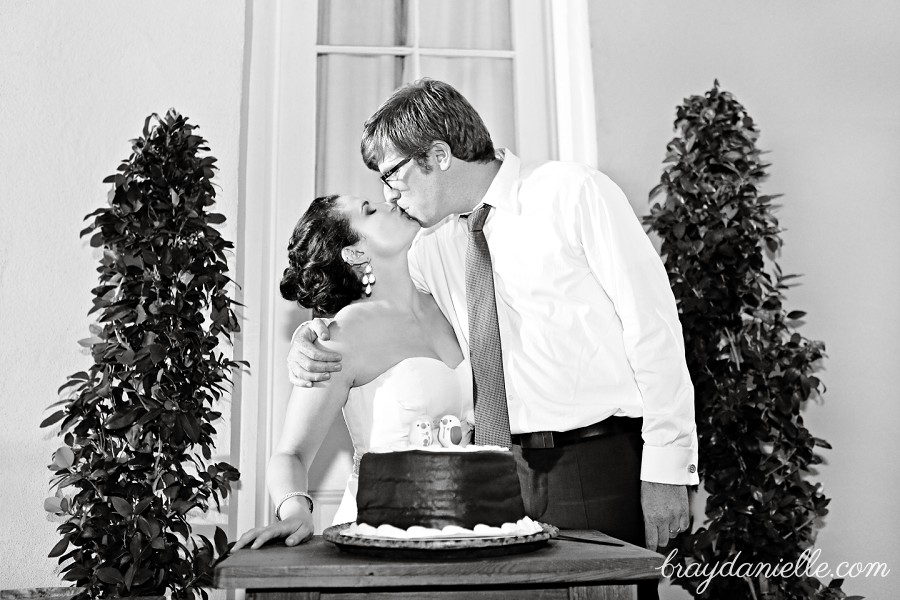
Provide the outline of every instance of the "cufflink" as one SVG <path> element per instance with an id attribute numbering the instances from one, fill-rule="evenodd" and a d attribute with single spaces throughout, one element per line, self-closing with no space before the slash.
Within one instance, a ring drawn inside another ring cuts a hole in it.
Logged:
<path id="1" fill-rule="evenodd" d="M 693 474 L 694 473 L 696 472 L 696 465 L 694 464 L 690 464 L 688 468 L 689 473 Z"/>

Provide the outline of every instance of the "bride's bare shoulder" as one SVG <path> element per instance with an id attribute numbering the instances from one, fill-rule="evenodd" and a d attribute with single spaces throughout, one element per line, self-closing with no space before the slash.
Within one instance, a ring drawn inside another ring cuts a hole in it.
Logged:
<path id="1" fill-rule="evenodd" d="M 329 325 L 332 347 L 345 356 L 363 354 L 378 343 L 378 329 L 382 324 L 377 311 L 370 303 L 356 303 L 347 306 L 337 313 Z"/>

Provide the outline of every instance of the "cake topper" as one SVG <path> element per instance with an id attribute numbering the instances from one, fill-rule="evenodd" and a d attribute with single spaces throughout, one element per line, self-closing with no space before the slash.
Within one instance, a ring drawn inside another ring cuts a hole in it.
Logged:
<path id="1" fill-rule="evenodd" d="M 422 447 L 432 445 L 434 441 L 434 435 L 430 418 L 423 416 L 412 423 L 409 432 L 409 445 L 415 447 Z"/>
<path id="2" fill-rule="evenodd" d="M 456 416 L 450 415 L 446 415 L 440 418 L 437 438 L 440 444 L 445 447 L 456 446 L 466 446 L 465 439 L 460 421 Z"/>

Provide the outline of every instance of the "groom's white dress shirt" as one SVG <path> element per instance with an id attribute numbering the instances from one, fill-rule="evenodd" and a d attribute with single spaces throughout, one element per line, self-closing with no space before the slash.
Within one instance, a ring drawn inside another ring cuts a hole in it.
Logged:
<path id="1" fill-rule="evenodd" d="M 495 206 L 484 227 L 493 266 L 511 432 L 566 431 L 596 423 L 610 416 L 643 417 L 641 480 L 674 484 L 697 485 L 697 445 L 692 386 L 685 360 L 682 332 L 668 279 L 661 261 L 620 188 L 605 175 L 580 163 L 547 162 L 527 170 L 509 150 L 497 151 L 503 163 L 482 202 Z M 410 269 L 417 286 L 433 295 L 467 353 L 468 325 L 465 284 L 466 223 L 455 214 L 417 236 L 410 253 Z"/>

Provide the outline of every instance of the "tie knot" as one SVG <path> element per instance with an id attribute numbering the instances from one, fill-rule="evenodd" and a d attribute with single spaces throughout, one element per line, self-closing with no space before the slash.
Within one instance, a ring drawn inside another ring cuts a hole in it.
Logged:
<path id="1" fill-rule="evenodd" d="M 482 204 L 481 207 L 473 211 L 467 218 L 468 227 L 470 232 L 482 231 L 483 226 L 492 207 L 491 205 L 486 204 Z"/>

